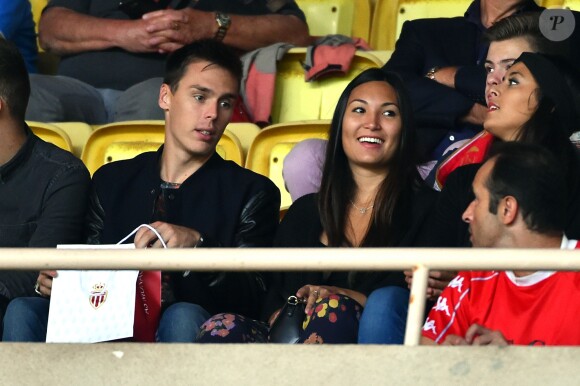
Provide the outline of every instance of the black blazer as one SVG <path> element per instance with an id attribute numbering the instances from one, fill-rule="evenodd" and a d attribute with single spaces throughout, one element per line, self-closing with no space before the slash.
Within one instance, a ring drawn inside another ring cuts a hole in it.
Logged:
<path id="1" fill-rule="evenodd" d="M 458 124 L 458 120 L 466 114 L 475 103 L 485 104 L 484 92 L 486 74 L 482 63 L 477 63 L 478 58 L 484 60 L 488 49 L 482 41 L 482 32 L 478 26 L 464 17 L 446 18 L 420 19 L 405 22 L 391 58 L 382 69 L 397 72 L 403 79 L 411 97 L 415 118 L 418 128 L 418 139 L 422 150 L 431 152 L 449 130 L 460 131 L 465 124 Z M 447 87 L 425 77 L 430 68 L 437 67 L 459 66 L 455 81 L 455 89 Z M 519 11 L 538 11 L 542 9 L 532 1 L 528 0 Z M 474 131 L 479 131 L 481 127 L 473 126 Z M 473 4 L 469 10 L 477 9 Z"/>

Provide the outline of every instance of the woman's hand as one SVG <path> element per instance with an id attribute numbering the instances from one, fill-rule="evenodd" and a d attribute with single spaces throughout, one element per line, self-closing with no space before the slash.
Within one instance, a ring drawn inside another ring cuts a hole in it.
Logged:
<path id="1" fill-rule="evenodd" d="M 334 294 L 346 296 L 350 297 L 364 307 L 367 299 L 366 295 L 357 291 L 333 286 L 309 285 L 302 286 L 296 293 L 297 297 L 306 301 L 305 313 L 309 314 L 315 303 L 318 298 L 325 298 Z"/>
<path id="2" fill-rule="evenodd" d="M 296 292 L 296 296 L 301 299 L 304 299 L 306 303 L 305 312 L 306 314 L 310 314 L 311 309 L 313 308 L 315 303 L 318 298 L 324 298 L 330 295 L 339 293 L 341 293 L 337 291 L 338 287 L 327 286 L 309 285 L 305 285 Z"/>

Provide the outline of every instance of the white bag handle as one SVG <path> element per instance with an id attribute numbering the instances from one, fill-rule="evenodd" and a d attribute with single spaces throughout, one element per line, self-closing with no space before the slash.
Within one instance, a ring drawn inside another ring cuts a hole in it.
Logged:
<path id="1" fill-rule="evenodd" d="M 147 228 L 153 232 L 157 237 L 160 241 L 163 247 L 163 248 L 167 248 L 167 246 L 161 235 L 159 233 L 155 228 L 148 224 L 141 224 L 120 241 L 116 244 L 118 245 L 121 244 L 136 233 L 139 229 L 143 227 Z"/>

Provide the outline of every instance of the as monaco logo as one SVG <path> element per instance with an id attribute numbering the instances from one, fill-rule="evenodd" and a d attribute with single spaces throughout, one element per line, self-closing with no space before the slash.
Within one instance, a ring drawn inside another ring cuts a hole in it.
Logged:
<path id="1" fill-rule="evenodd" d="M 93 308 L 97 309 L 106 301 L 108 292 L 105 288 L 105 283 L 98 283 L 94 285 L 93 284 L 93 289 L 90 293 L 89 297 L 89 301 Z"/>

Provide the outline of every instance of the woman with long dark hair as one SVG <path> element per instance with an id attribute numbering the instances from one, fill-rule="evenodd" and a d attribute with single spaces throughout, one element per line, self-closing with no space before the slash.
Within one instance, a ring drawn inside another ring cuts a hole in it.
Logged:
<path id="1" fill-rule="evenodd" d="M 304 196 L 293 203 L 281 223 L 274 243 L 275 247 L 368 247 L 411 246 L 433 202 L 433 192 L 424 186 L 415 167 L 415 134 L 411 113 L 411 106 L 401 80 L 396 75 L 377 69 L 368 69 L 351 81 L 339 99 L 330 128 L 320 192 Z M 295 295 L 306 303 L 304 330 L 299 341 L 305 343 L 357 343 L 359 317 L 363 311 L 368 294 L 375 289 L 383 287 L 391 288 L 401 302 L 408 303 L 408 293 L 402 272 L 290 272 L 278 274 L 264 310 L 264 320 L 274 320 L 278 310 L 290 295 Z M 200 341 L 267 341 L 268 325 L 246 329 L 247 319 L 221 313 L 207 322 L 200 334 Z M 224 323 L 237 325 L 226 333 L 222 327 Z M 215 338 L 223 334 L 226 338 Z"/>

